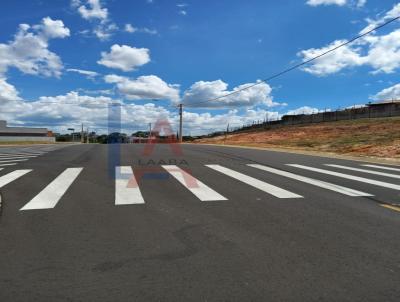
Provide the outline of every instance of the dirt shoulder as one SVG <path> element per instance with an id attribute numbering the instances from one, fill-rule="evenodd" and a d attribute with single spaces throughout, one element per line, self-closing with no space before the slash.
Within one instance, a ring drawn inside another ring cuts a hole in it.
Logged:
<path id="1" fill-rule="evenodd" d="M 400 117 L 393 117 L 391 118 L 365 119 L 333 122 L 316 124 L 289 126 L 283 126 L 279 128 L 267 130 L 263 129 L 244 133 L 233 134 L 211 138 L 196 139 L 193 143 L 225 145 L 254 147 L 288 151 L 289 152 L 311 152 L 314 154 L 334 156 L 343 156 L 355 158 L 377 158 L 400 163 Z"/>

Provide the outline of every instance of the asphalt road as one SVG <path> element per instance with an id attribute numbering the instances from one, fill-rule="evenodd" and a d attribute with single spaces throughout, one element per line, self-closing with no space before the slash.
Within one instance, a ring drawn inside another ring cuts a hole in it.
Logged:
<path id="1" fill-rule="evenodd" d="M 192 145 L 153 145 L 155 149 L 140 145 L 74 145 L 70 146 L 49 146 L 0 148 L 0 190 L 2 197 L 0 220 L 0 301 L 279 301 L 400 301 L 400 213 L 394 205 L 400 202 L 400 168 L 366 163 L 286 153 L 224 147 Z"/>

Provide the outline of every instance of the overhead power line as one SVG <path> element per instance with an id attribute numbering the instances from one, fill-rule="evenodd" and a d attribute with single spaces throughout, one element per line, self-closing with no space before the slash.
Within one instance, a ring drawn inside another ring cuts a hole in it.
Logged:
<path id="1" fill-rule="evenodd" d="M 373 32 L 378 30 L 400 19 L 400 16 L 392 19 L 382 24 L 371 29 L 364 33 L 357 36 L 326 51 L 301 63 L 295 65 L 289 68 L 277 73 L 270 76 L 255 83 L 234 91 L 221 96 L 210 99 L 204 101 L 187 104 L 189 106 L 201 104 L 218 100 L 238 93 L 271 80 L 283 75 L 298 68 L 308 64 L 326 55 L 335 51 L 340 48 L 350 44 L 361 38 L 366 36 Z"/>

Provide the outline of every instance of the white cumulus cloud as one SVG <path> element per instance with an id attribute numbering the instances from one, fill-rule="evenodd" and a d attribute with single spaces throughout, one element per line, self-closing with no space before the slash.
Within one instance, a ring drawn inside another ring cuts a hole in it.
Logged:
<path id="1" fill-rule="evenodd" d="M 307 4 L 311 6 L 328 5 L 337 5 L 342 6 L 346 4 L 347 2 L 347 0 L 308 0 L 307 3 Z"/>
<path id="2" fill-rule="evenodd" d="M 375 19 L 368 18 L 367 20 L 368 24 L 359 34 L 363 34 L 384 23 L 399 16 L 400 16 L 400 3 L 398 3 L 394 5 L 392 9 L 387 12 L 382 16 Z"/>
<path id="3" fill-rule="evenodd" d="M 368 0 L 309 0 L 305 3 L 311 6 L 315 6 L 326 5 L 324 6 L 331 5 L 343 6 L 346 5 L 353 6 L 359 8 L 364 7 L 367 1 Z"/>
<path id="4" fill-rule="evenodd" d="M 386 100 L 400 100 L 400 83 L 398 84 L 397 84 L 382 90 L 372 97 L 373 100 L 383 101 Z"/>
<path id="5" fill-rule="evenodd" d="M 84 30 L 79 33 L 86 35 L 91 32 L 95 36 L 102 41 L 108 41 L 111 37 L 119 28 L 109 17 L 108 9 L 102 6 L 102 1 L 98 0 L 71 0 L 71 6 L 80 14 L 82 18 L 91 22 L 92 26 L 92 30 Z"/>
<path id="6" fill-rule="evenodd" d="M 70 36 L 70 30 L 64 25 L 63 21 L 59 20 L 53 20 L 49 17 L 46 17 L 42 19 L 42 23 L 38 25 L 33 26 L 34 30 L 35 29 L 43 35 L 48 39 L 60 38 L 64 38 Z M 22 26 L 26 28 L 27 29 L 26 24 Z"/>
<path id="7" fill-rule="evenodd" d="M 179 85 L 172 85 L 165 82 L 161 79 L 155 75 L 141 76 L 135 79 L 114 75 L 107 75 L 104 80 L 108 83 L 115 83 L 117 87 L 119 93 L 123 94 L 126 99 L 133 100 L 163 100 L 170 100 L 173 102 L 179 102 Z"/>
<path id="8" fill-rule="evenodd" d="M 199 135 L 219 131 L 226 131 L 228 124 L 230 129 L 250 124 L 254 122 L 267 120 L 278 120 L 282 116 L 277 112 L 272 112 L 261 109 L 247 109 L 240 113 L 238 110 L 234 109 L 226 113 L 216 114 L 214 115 L 210 113 L 199 113 L 184 111 L 183 116 L 184 123 L 183 123 L 185 135 L 191 134 L 194 135 Z M 178 122 L 178 117 L 176 117 L 175 122 L 177 128 Z"/>
<path id="9" fill-rule="evenodd" d="M 317 108 L 306 106 L 304 106 L 302 107 L 288 111 L 286 114 L 287 115 L 298 115 L 303 114 L 307 115 L 317 113 L 322 112 L 325 110 L 321 110 Z M 326 111 L 330 111 L 330 108 L 329 110 Z"/>
<path id="10" fill-rule="evenodd" d="M 6 102 L 20 100 L 20 97 L 18 96 L 18 92 L 14 86 L 8 83 L 7 82 L 5 78 L 1 78 L 0 76 L 0 103 L 4 103 Z"/>
<path id="11" fill-rule="evenodd" d="M 150 62 L 149 49 L 145 48 L 137 48 L 125 45 L 114 44 L 111 48 L 110 52 L 102 52 L 101 55 L 102 58 L 97 63 L 105 66 L 110 68 L 119 69 L 126 72 L 135 70 L 138 67 Z"/>
<path id="12" fill-rule="evenodd" d="M 208 101 L 242 89 L 255 83 L 244 84 L 236 87 L 232 90 L 228 90 L 228 84 L 219 79 L 215 81 L 199 81 L 195 83 L 183 93 L 183 103 L 188 107 L 224 108 L 238 106 L 253 106 L 257 104 L 264 104 L 270 107 L 278 104 L 274 102 L 271 95 L 272 89 L 267 83 L 261 83 L 253 87 L 219 99 L 214 101 Z"/>
<path id="13" fill-rule="evenodd" d="M 345 68 L 357 66 L 361 66 L 366 60 L 360 56 L 361 49 L 359 48 L 348 46 L 344 46 L 318 59 L 311 64 L 307 65 L 304 70 L 310 73 L 315 75 L 322 76 L 335 73 L 340 71 Z M 313 48 L 301 51 L 297 56 L 301 56 L 303 61 L 306 61 L 323 53 L 338 46 L 346 41 L 342 40 L 338 40 L 325 47 L 319 49 Z"/>
<path id="14" fill-rule="evenodd" d="M 13 88 L 8 87 L 10 94 L 10 102 L 0 102 L 0 119 L 8 120 L 10 124 L 27 125 L 41 127 L 47 127 L 53 131 L 66 133 L 69 127 L 79 128 L 81 123 L 98 133 L 109 133 L 108 120 L 114 122 L 115 118 L 119 118 L 123 127 L 121 131 L 130 134 L 135 131 L 147 129 L 148 123 L 155 123 L 159 120 L 167 120 L 171 125 L 174 132 L 178 130 L 179 116 L 176 110 L 172 111 L 152 103 L 142 105 L 134 104 L 125 104 L 121 100 L 103 96 L 94 96 L 82 95 L 75 90 L 63 95 L 41 97 L 37 100 L 28 102 L 19 98 Z M 185 135 L 197 135 L 224 130 L 229 123 L 230 129 L 252 123 L 255 121 L 279 119 L 281 115 L 277 112 L 272 112 L 261 109 L 247 109 L 241 112 L 235 109 L 228 112 L 214 115 L 210 113 L 200 113 L 190 112 L 185 109 L 183 114 Z M 110 106 L 120 109 L 120 114 L 110 115 Z M 113 81 L 120 80 L 114 76 Z M 1 80 L 0 86 L 4 84 Z M 114 132 L 115 128 L 110 130 Z"/>
<path id="15" fill-rule="evenodd" d="M 162 107 L 151 104 L 140 105 L 132 104 L 124 104 L 119 100 L 104 96 L 92 96 L 82 95 L 75 91 L 72 91 L 64 95 L 52 96 L 45 96 L 41 97 L 37 100 L 28 102 L 21 99 L 6 103 L 0 101 L 0 119 L 8 120 L 12 124 L 29 125 L 45 127 L 55 131 L 66 132 L 69 127 L 79 127 L 80 123 L 84 123 L 86 127 L 101 133 L 108 133 L 108 119 L 115 120 L 114 116 L 110 115 L 110 106 L 115 106 L 120 108 L 121 113 L 120 115 L 121 123 L 126 128 L 121 130 L 130 133 L 135 129 L 142 129 L 146 128 L 149 122 L 154 122 L 160 118 L 168 119 L 172 116 L 169 111 Z"/>
<path id="16" fill-rule="evenodd" d="M 93 19 L 98 19 L 103 20 L 107 19 L 108 15 L 108 9 L 101 6 L 101 4 L 100 0 L 88 0 L 84 1 L 84 3 L 82 6 L 82 1 L 72 0 L 71 4 L 73 7 L 77 7 L 79 13 L 82 17 L 83 18 L 88 20 Z"/>
<path id="17" fill-rule="evenodd" d="M 400 29 L 395 29 L 390 32 L 380 35 L 375 32 L 368 35 L 351 44 L 342 47 L 314 61 L 302 69 L 312 74 L 319 76 L 323 76 L 336 73 L 348 68 L 352 68 L 362 66 L 366 66 L 370 67 L 372 73 L 392 73 L 400 68 Z M 297 54 L 304 62 L 325 52 L 338 46 L 347 40 L 337 40 L 330 44 L 321 48 L 312 48 L 301 51 Z M 367 19 L 369 25 L 360 32 L 364 33 L 371 30 L 376 26 L 393 18 L 400 15 L 400 3 L 394 6 L 393 9 L 388 12 L 380 19 L 374 21 Z"/>
<path id="18" fill-rule="evenodd" d="M 63 66 L 61 60 L 57 55 L 48 49 L 50 39 L 57 38 L 64 38 L 70 35 L 69 29 L 65 27 L 61 20 L 55 20 L 48 17 L 42 19 L 40 24 L 31 26 L 27 24 L 20 24 L 19 29 L 15 35 L 13 40 L 6 44 L 0 43 L 0 75 L 5 73 L 10 67 L 14 67 L 18 69 L 22 72 L 28 74 L 60 77 Z"/>
<path id="19" fill-rule="evenodd" d="M 124 28 L 126 32 L 133 33 L 138 30 L 136 29 L 138 28 L 133 27 L 132 25 L 128 23 L 129 24 L 125 24 L 125 28 Z"/>

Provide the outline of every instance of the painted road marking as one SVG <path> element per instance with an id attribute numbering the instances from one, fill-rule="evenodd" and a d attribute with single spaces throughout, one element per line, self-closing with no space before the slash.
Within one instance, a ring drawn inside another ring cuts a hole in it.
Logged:
<path id="1" fill-rule="evenodd" d="M 15 159 L 11 160 L 0 160 L 0 164 L 3 163 L 19 162 L 23 161 L 27 161 L 29 159 Z"/>
<path id="2" fill-rule="evenodd" d="M 215 191 L 182 169 L 175 165 L 162 165 L 163 168 L 177 180 L 186 188 L 194 194 L 198 198 L 202 201 L 215 201 L 228 200 L 226 198 Z"/>
<path id="3" fill-rule="evenodd" d="M 272 195 L 279 198 L 302 198 L 302 196 L 283 189 L 270 184 L 252 177 L 246 175 L 241 173 L 219 165 L 205 165 L 208 167 L 221 173 L 231 177 L 256 188 Z"/>
<path id="4" fill-rule="evenodd" d="M 390 205 L 386 204 L 381 204 L 381 206 L 386 208 L 389 209 L 399 212 L 400 212 L 400 207 Z"/>
<path id="5" fill-rule="evenodd" d="M 29 154 L 13 153 L 0 153 L 0 157 L 8 156 L 17 157 L 21 157 L 34 156 L 36 157 L 42 155 L 40 154 L 35 154 L 27 153 Z"/>
<path id="6" fill-rule="evenodd" d="M 324 164 L 327 166 L 333 167 L 335 168 L 344 169 L 348 170 L 361 172 L 371 174 L 377 175 L 394 178 L 400 179 L 400 175 L 397 175 L 389 173 L 382 172 L 370 170 L 350 167 L 340 165 L 330 164 Z"/>
<path id="7" fill-rule="evenodd" d="M 0 154 L 0 158 L 9 158 L 7 157 L 20 158 L 37 157 L 37 155 L 18 155 L 10 154 L 4 155 L 6 154 Z"/>
<path id="8" fill-rule="evenodd" d="M 257 164 L 247 164 L 249 166 L 282 176 L 297 180 L 306 183 L 319 187 L 337 192 L 345 195 L 354 197 L 365 196 L 373 196 L 373 195 L 363 192 L 355 190 L 345 187 L 327 182 L 314 179 L 302 176 L 292 173 Z"/>
<path id="9" fill-rule="evenodd" d="M 18 163 L 8 163 L 6 164 L 0 164 L 1 167 L 6 166 L 18 165 L 16 164 Z"/>
<path id="10" fill-rule="evenodd" d="M 335 172 L 323 169 L 315 168 L 307 166 L 294 164 L 287 164 L 290 166 L 298 168 L 316 172 L 320 173 L 339 177 L 352 180 L 370 184 L 400 191 L 400 185 L 393 184 L 366 178 L 362 177 L 355 176 L 342 173 Z"/>
<path id="11" fill-rule="evenodd" d="M 27 169 L 23 170 L 16 170 L 5 175 L 0 177 L 0 188 L 15 180 L 32 171 L 31 169 Z"/>
<path id="12" fill-rule="evenodd" d="M 37 195 L 20 210 L 46 209 L 54 208 L 58 202 L 81 172 L 84 168 L 68 168 L 63 172 L 47 186 Z"/>
<path id="13" fill-rule="evenodd" d="M 140 204 L 144 204 L 145 202 L 142 195 L 132 169 L 130 166 L 117 166 L 115 172 L 115 205 Z"/>
<path id="14" fill-rule="evenodd" d="M 22 159 L 28 160 L 32 158 L 33 157 L 37 157 L 35 156 L 25 156 L 23 157 L 0 157 L 0 161 L 9 160 L 24 160 Z"/>
<path id="15" fill-rule="evenodd" d="M 366 164 L 362 165 L 362 166 L 374 168 L 387 170 L 400 172 L 400 169 L 396 168 L 389 167 L 383 166 L 373 165 L 367 164 Z"/>

